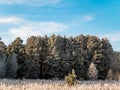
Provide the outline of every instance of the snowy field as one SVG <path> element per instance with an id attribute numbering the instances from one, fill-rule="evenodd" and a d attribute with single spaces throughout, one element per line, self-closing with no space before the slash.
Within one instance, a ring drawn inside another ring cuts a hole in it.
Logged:
<path id="1" fill-rule="evenodd" d="M 119 82 L 113 81 L 78 81 L 78 84 L 75 86 L 68 86 L 64 81 L 54 80 L 15 80 L 1 79 L 0 82 L 0 90 L 120 90 L 120 80 Z"/>

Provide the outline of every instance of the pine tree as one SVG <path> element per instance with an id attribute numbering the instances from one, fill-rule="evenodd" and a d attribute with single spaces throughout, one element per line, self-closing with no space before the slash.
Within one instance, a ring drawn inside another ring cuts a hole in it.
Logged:
<path id="1" fill-rule="evenodd" d="M 91 80 L 97 80 L 98 76 L 98 71 L 94 63 L 92 63 L 89 65 L 88 74 L 88 78 Z"/>
<path id="2" fill-rule="evenodd" d="M 6 60 L 7 57 L 5 53 L 5 48 L 6 48 L 5 44 L 1 41 L 0 42 L 0 78 L 5 78 L 5 75 L 6 71 L 5 73 L 6 67 L 5 68 Z"/>
<path id="3" fill-rule="evenodd" d="M 17 60 L 17 54 L 13 53 L 11 55 L 10 53 L 7 59 L 6 68 L 6 78 L 16 78 L 17 76 L 18 65 Z"/>
<path id="4" fill-rule="evenodd" d="M 11 59 L 13 55 L 11 54 L 15 53 L 13 54 L 17 54 L 16 59 L 17 59 L 18 67 L 17 74 L 17 78 L 21 78 L 22 76 L 22 72 L 25 61 L 26 54 L 25 53 L 25 46 L 23 44 L 23 40 L 19 37 L 17 37 L 11 44 L 10 43 L 6 49 L 6 53 L 7 53 L 9 59 L 11 60 L 10 57 Z M 9 61 L 9 60 L 8 59 L 8 61 Z M 11 62 L 11 61 L 10 60 L 10 62 Z"/>

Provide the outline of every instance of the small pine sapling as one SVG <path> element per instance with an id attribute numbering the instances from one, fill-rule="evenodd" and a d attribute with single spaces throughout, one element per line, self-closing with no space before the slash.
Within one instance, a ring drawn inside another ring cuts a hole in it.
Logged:
<path id="1" fill-rule="evenodd" d="M 70 74 L 69 72 L 68 76 L 65 76 L 65 80 L 66 82 L 69 86 L 73 86 L 77 84 L 77 77 L 75 73 L 75 71 L 76 70 L 72 69 L 72 73 Z"/>

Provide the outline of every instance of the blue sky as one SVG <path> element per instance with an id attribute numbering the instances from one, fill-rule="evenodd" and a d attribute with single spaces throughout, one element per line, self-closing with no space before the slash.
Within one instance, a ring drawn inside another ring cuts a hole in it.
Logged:
<path id="1" fill-rule="evenodd" d="M 28 37 L 32 35 L 42 35 L 42 36 L 46 34 L 49 35 L 53 33 L 58 34 L 69 36 L 75 36 L 81 34 L 85 34 L 96 35 L 100 37 L 100 38 L 105 37 L 107 37 L 110 41 L 112 45 L 114 50 L 119 51 L 120 51 L 120 0 L 0 0 L 0 35 L 5 43 L 8 44 L 12 41 L 17 37 L 21 37 L 24 41 Z"/>

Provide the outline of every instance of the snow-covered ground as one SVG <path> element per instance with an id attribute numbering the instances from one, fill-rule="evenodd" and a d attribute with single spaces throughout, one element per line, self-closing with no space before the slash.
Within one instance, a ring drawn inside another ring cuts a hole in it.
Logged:
<path id="1" fill-rule="evenodd" d="M 0 90 L 120 90 L 120 81 L 116 82 L 118 81 L 78 81 L 78 84 L 75 86 L 68 86 L 64 81 L 56 80 L 38 80 L 40 79 L 34 80 L 25 80 L 27 79 L 21 80 L 15 80 L 1 79 L 0 82 Z"/>

